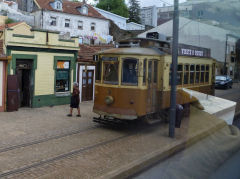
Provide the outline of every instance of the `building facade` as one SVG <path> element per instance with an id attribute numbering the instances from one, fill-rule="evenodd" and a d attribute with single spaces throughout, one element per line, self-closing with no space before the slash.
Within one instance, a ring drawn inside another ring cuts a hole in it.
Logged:
<path id="1" fill-rule="evenodd" d="M 62 35 L 72 37 L 79 37 L 79 43 L 90 44 L 108 43 L 112 41 L 112 36 L 109 35 L 109 20 L 108 20 L 94 9 L 93 7 L 85 3 L 67 1 L 59 0 L 34 0 L 28 1 L 22 0 L 18 0 L 19 8 L 24 11 L 33 12 L 31 13 L 35 18 L 34 27 L 40 29 L 52 31 L 60 31 Z"/>
<path id="2" fill-rule="evenodd" d="M 8 27 L 4 26 L 0 28 L 4 34 L 3 39 L 3 45 L 8 56 L 11 56 L 12 60 L 8 67 L 8 89 L 11 91 L 16 91 L 16 93 L 8 93 L 8 109 L 16 109 L 19 107 L 32 107 L 51 106 L 69 103 L 72 90 L 72 84 L 76 79 L 76 67 L 77 53 L 79 49 L 78 38 L 65 39 L 61 39 L 58 32 L 52 32 L 40 30 L 35 30 L 33 29 L 25 23 L 18 23 L 13 26 L 9 23 Z"/>
<path id="3" fill-rule="evenodd" d="M 8 61 L 9 59 L 3 55 L 1 55 L 0 60 L 0 112 L 2 112 L 6 110 L 6 98 L 7 82 L 7 69 Z M 1 45 L 2 43 L 2 41 L 0 41 Z"/>
<path id="4" fill-rule="evenodd" d="M 158 26 L 157 25 L 157 7 L 155 6 L 152 6 L 148 7 L 144 7 L 140 9 L 140 15 L 141 23 L 142 25 L 146 25 L 154 27 Z"/>
<path id="5" fill-rule="evenodd" d="M 180 17 L 179 28 L 179 43 L 201 47 L 211 49 L 211 57 L 217 60 L 218 63 L 217 74 L 223 74 L 225 70 L 224 71 L 224 66 L 226 66 L 226 70 L 227 74 L 233 78 L 237 75 L 233 72 L 239 73 L 236 69 L 236 64 L 238 59 L 236 57 L 236 44 L 239 39 L 237 35 L 229 35 L 233 32 L 221 28 L 203 23 L 185 18 Z M 146 37 L 146 34 L 150 32 L 157 32 L 164 35 L 170 40 L 172 36 L 172 27 L 173 23 L 172 20 L 157 27 L 143 33 L 138 36 L 141 37 Z"/>

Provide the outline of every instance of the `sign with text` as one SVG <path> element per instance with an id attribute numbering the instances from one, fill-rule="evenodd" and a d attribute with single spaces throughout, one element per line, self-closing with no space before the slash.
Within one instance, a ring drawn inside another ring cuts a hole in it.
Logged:
<path id="1" fill-rule="evenodd" d="M 211 58 L 211 56 L 210 49 L 199 47 L 188 45 L 183 44 L 179 44 L 179 48 L 178 52 L 179 56 L 189 56 L 196 57 L 207 58 Z"/>

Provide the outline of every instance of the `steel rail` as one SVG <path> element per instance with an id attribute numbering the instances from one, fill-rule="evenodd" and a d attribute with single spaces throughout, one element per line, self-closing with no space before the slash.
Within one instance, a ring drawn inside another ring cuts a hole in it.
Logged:
<path id="1" fill-rule="evenodd" d="M 45 138 L 29 142 L 15 145 L 9 146 L 5 148 L 1 149 L 0 148 L 0 153 L 2 153 L 10 151 L 16 149 L 30 146 L 46 142 L 52 140 L 63 138 L 69 136 L 81 133 L 94 129 L 99 128 L 99 126 L 95 126 L 93 127 L 89 127 L 85 129 L 77 130 L 69 132 L 67 132 L 63 134 L 55 135 Z"/>
<path id="2" fill-rule="evenodd" d="M 136 133 L 132 133 L 118 137 L 119 138 L 116 138 L 102 142 L 86 147 L 80 149 L 74 150 L 68 153 L 62 154 L 52 158 L 46 159 L 38 162 L 32 163 L 34 164 L 24 166 L 20 168 L 14 169 L 6 172 L 0 173 L 0 178 L 6 177 L 10 177 L 9 176 L 23 173 L 31 169 L 39 167 L 43 165 L 52 163 L 56 161 L 77 155 L 82 153 L 88 150 L 90 150 L 97 147 L 109 144 L 110 143 L 123 139 L 133 135 L 137 133 L 136 131 Z"/>

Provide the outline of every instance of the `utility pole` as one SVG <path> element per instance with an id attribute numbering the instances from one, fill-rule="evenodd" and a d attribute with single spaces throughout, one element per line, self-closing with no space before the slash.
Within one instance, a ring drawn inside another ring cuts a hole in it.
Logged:
<path id="1" fill-rule="evenodd" d="M 225 55 L 224 68 L 224 72 L 223 70 L 224 75 L 227 75 L 227 60 L 228 46 L 228 38 L 229 34 L 226 34 L 226 38 L 225 47 Z"/>
<path id="2" fill-rule="evenodd" d="M 175 136 L 175 129 L 176 111 L 176 105 L 177 79 L 177 74 L 178 56 L 178 45 L 179 27 L 179 2 L 178 0 L 174 0 L 174 7 L 173 26 L 173 33 L 172 52 L 172 60 L 171 87 L 171 100 L 170 113 L 169 132 L 169 137 L 174 138 Z"/>

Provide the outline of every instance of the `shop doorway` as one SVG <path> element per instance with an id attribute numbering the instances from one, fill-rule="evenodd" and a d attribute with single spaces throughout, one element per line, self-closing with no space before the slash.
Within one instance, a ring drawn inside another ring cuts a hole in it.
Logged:
<path id="1" fill-rule="evenodd" d="M 16 73 L 18 80 L 18 93 L 19 103 L 19 107 L 31 107 L 32 101 L 33 88 L 32 87 L 32 60 L 17 60 L 16 65 Z"/>
<path id="2" fill-rule="evenodd" d="M 94 70 L 84 70 L 82 76 L 82 101 L 89 101 L 93 100 L 93 91 L 94 75 Z"/>

